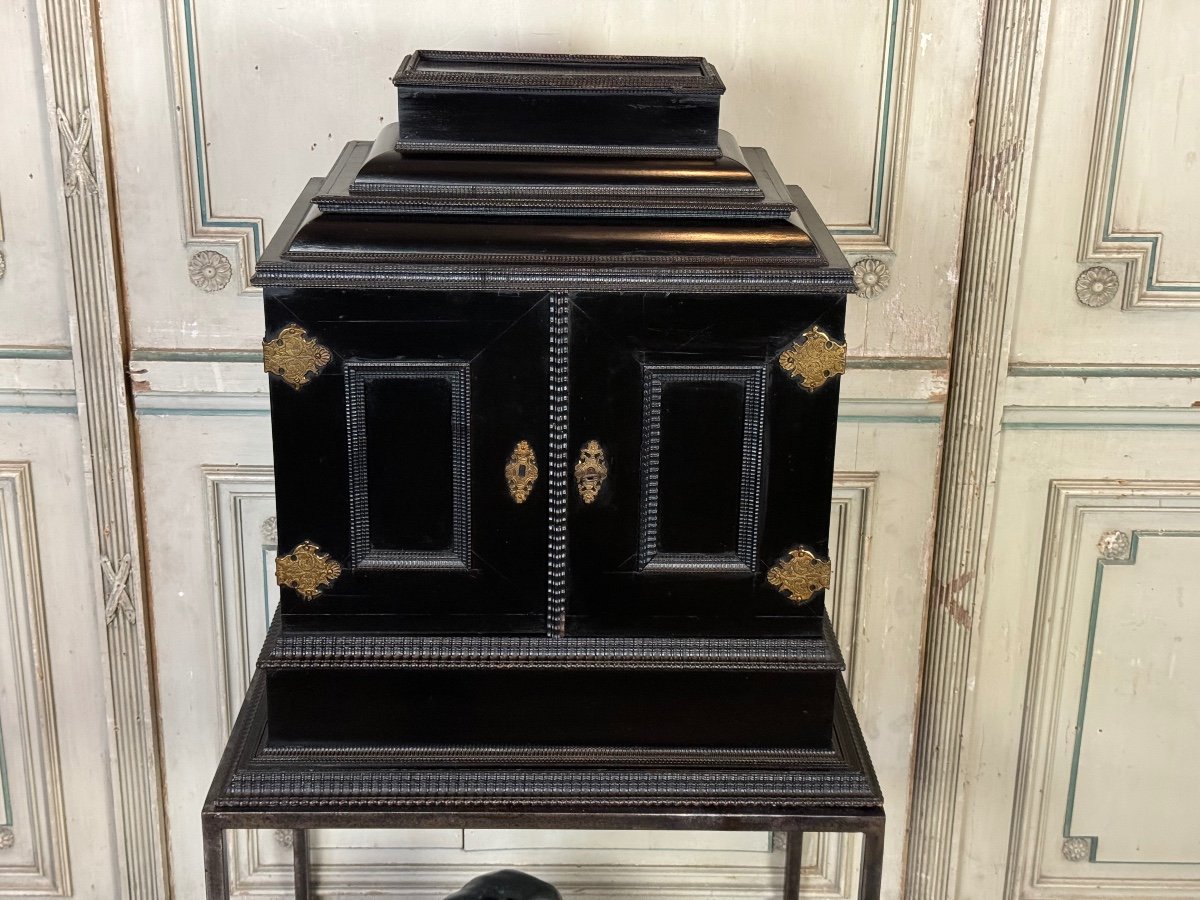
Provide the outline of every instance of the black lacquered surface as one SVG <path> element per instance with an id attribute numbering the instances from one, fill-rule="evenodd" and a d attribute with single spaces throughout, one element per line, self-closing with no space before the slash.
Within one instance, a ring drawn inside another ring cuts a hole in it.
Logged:
<path id="1" fill-rule="evenodd" d="M 405 59 L 393 79 L 397 88 L 399 121 L 396 149 L 468 152 L 525 152 L 635 155 L 649 150 L 685 156 L 718 156 L 716 131 L 723 85 L 712 66 L 698 57 L 612 57 L 553 54 L 500 54 L 419 50 Z"/>
<path id="2" fill-rule="evenodd" d="M 791 547 L 804 544 L 823 556 L 827 551 L 838 384 L 836 378 L 810 393 L 778 365 L 778 354 L 814 322 L 840 339 L 843 311 L 840 296 L 779 297 L 581 294 L 575 299 L 572 329 L 571 446 L 597 439 L 609 456 L 609 477 L 593 504 L 571 496 L 569 630 L 582 633 L 617 631 L 669 633 L 811 633 L 820 627 L 821 597 L 797 606 L 766 582 L 766 570 Z"/>
<path id="3" fill-rule="evenodd" d="M 514 504 L 504 481 L 504 464 L 516 443 L 524 439 L 544 453 L 549 417 L 547 401 L 547 311 L 542 296 L 271 290 L 267 303 L 269 334 L 296 322 L 333 354 L 330 364 L 299 391 L 273 378 L 272 401 L 280 549 L 285 553 L 304 540 L 315 542 L 343 566 L 343 575 L 316 599 L 306 600 L 284 588 L 281 605 L 285 615 L 381 616 L 417 629 L 472 629 L 485 620 L 493 630 L 540 630 L 543 623 L 546 562 L 546 493 L 536 489 L 524 504 Z M 349 379 L 357 373 L 367 384 L 361 418 L 353 428 Z M 356 469 L 351 456 L 356 446 L 364 449 Z M 356 558 L 355 534 L 366 538 Z M 454 399 L 461 374 L 462 397 Z"/>
<path id="4" fill-rule="evenodd" d="M 769 570 L 797 547 L 826 557 L 839 377 L 807 388 L 778 361 L 814 325 L 829 340 L 841 342 L 850 267 L 803 194 L 787 189 L 764 152 L 716 131 L 720 82 L 704 61 L 451 56 L 410 64 L 399 74 L 400 122 L 374 141 L 349 143 L 327 177 L 310 182 L 260 261 L 255 282 L 265 287 L 267 340 L 293 325 L 330 356 L 299 388 L 271 376 L 280 553 L 310 542 L 341 567 L 308 597 L 283 586 L 280 620 L 262 659 L 269 712 L 261 753 L 236 789 L 246 803 L 298 791 L 400 805 L 453 795 L 468 803 L 556 801 L 643 804 L 685 799 L 872 798 L 870 777 L 846 755 L 847 709 L 836 688 L 842 664 L 819 591 L 803 603 L 770 583 Z M 320 757 L 323 775 L 300 765 Z"/>
<path id="5" fill-rule="evenodd" d="M 268 680 L 268 715 L 271 744 L 332 740 L 354 744 L 395 744 L 477 746 L 533 744 L 576 746 L 829 748 L 837 671 L 688 671 L 621 668 L 516 670 L 501 667 L 497 669 L 348 670 L 335 673 L 322 670 L 271 671 Z"/>

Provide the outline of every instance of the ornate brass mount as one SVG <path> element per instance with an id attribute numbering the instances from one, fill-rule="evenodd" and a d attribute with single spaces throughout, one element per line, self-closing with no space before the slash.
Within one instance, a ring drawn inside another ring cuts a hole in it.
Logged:
<path id="1" fill-rule="evenodd" d="M 810 391 L 818 390 L 828 379 L 845 373 L 846 344 L 836 341 L 819 327 L 814 325 L 804 332 L 801 339 L 780 354 L 779 365 L 791 375 L 801 381 L 801 386 Z"/>
<path id="2" fill-rule="evenodd" d="M 291 323 L 283 328 L 276 339 L 263 341 L 263 358 L 265 371 L 279 376 L 287 383 L 298 390 L 331 361 L 330 351 L 313 339 L 297 324 Z"/>
<path id="3" fill-rule="evenodd" d="M 829 587 L 831 576 L 831 564 L 829 560 L 818 557 L 806 547 L 799 546 L 790 550 L 787 557 L 779 562 L 768 571 L 767 576 L 768 581 L 793 602 L 802 603 L 809 600 L 819 591 Z"/>
<path id="4" fill-rule="evenodd" d="M 290 587 L 306 600 L 311 600 L 318 596 L 324 589 L 339 577 L 342 571 L 341 566 L 315 544 L 309 541 L 303 541 L 290 554 L 278 556 L 276 560 L 276 582 L 282 586 Z"/>
<path id="5" fill-rule="evenodd" d="M 534 451 L 527 441 L 521 440 L 516 444 L 509 457 L 504 471 L 508 489 L 514 501 L 518 504 L 524 503 L 530 494 L 539 474 Z"/>
<path id="6" fill-rule="evenodd" d="M 591 439 L 581 449 L 579 459 L 574 468 L 574 474 L 578 492 L 584 503 L 589 504 L 594 502 L 608 474 L 605 455 L 597 441 Z"/>

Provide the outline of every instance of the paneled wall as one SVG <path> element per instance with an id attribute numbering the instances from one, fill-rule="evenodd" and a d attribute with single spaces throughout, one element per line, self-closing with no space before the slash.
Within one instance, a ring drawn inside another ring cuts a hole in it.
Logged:
<path id="1" fill-rule="evenodd" d="M 1200 28 L 1200 7 L 1185 0 L 1058 0 L 1040 10 L 1040 77 L 1030 85 L 1037 116 L 1026 136 L 1024 205 L 1009 304 L 1011 321 L 1002 377 L 991 536 L 974 639 L 960 786 L 963 806 L 953 881 L 957 896 L 1020 898 L 1200 896 L 1200 829 L 1194 817 L 1197 787 L 1190 749 L 1197 736 L 1200 675 L 1190 649 L 1200 637 L 1198 559 L 1200 548 L 1200 235 L 1191 208 L 1200 190 L 1200 65 L 1180 44 Z"/>
<path id="2" fill-rule="evenodd" d="M 308 176 L 324 173 L 346 140 L 370 138 L 395 115 L 389 74 L 414 47 L 707 55 L 727 81 L 723 123 L 743 144 L 766 146 L 786 180 L 804 186 L 855 264 L 861 292 L 850 299 L 834 500 L 832 613 L 849 661 L 850 688 L 887 797 L 886 898 L 1186 897 L 1200 894 L 1200 831 L 1188 755 L 1196 737 L 1197 549 L 1200 545 L 1200 227 L 1190 213 L 1200 200 L 1200 66 L 1191 50 L 1200 8 L 1190 0 L 619 0 L 595 2 L 420 0 L 15 0 L 0 10 L 0 523 L 0 896 L 201 897 L 199 808 L 273 610 L 274 505 L 259 293 L 247 285 L 257 255 Z M 463 831 L 317 833 L 315 875 L 322 895 L 439 898 L 481 870 L 515 864 L 557 882 L 569 896 L 769 898 L 781 890 L 783 855 L 768 834 Z M 230 857 L 236 896 L 290 897 L 287 834 L 241 833 Z M 857 889 L 853 840 L 806 841 L 805 896 L 853 897 Z"/>

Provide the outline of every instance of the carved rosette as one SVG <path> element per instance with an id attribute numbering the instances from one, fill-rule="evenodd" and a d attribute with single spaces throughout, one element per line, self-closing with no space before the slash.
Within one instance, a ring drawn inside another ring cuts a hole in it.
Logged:
<path id="1" fill-rule="evenodd" d="M 216 292 L 224 288 L 230 281 L 232 274 L 232 266 L 228 258 L 219 252 L 210 250 L 202 250 L 192 255 L 188 267 L 190 281 L 197 287 L 206 292 Z"/>
<path id="2" fill-rule="evenodd" d="M 605 455 L 597 441 L 591 440 L 585 444 L 581 450 L 579 459 L 574 468 L 574 474 L 579 495 L 585 504 L 590 504 L 595 501 L 608 473 Z"/>
<path id="3" fill-rule="evenodd" d="M 1110 268 L 1103 266 L 1094 266 L 1083 271 L 1076 280 L 1075 289 L 1077 300 L 1082 304 L 1089 307 L 1096 308 L 1104 306 L 1113 300 L 1117 293 L 1120 283 L 1116 272 Z"/>
<path id="4" fill-rule="evenodd" d="M 515 502 L 521 505 L 528 498 L 539 475 L 535 454 L 528 442 L 521 440 L 514 448 L 508 459 L 505 469 L 505 477 L 509 492 Z"/>
<path id="5" fill-rule="evenodd" d="M 1090 860 L 1092 851 L 1092 840 L 1084 837 L 1071 837 L 1064 840 L 1062 847 L 1062 856 L 1070 862 L 1081 862 Z"/>
<path id="6" fill-rule="evenodd" d="M 330 351 L 311 338 L 299 325 L 293 323 L 284 327 L 277 338 L 263 341 L 264 371 L 277 375 L 297 390 L 323 369 L 331 360 Z"/>
<path id="7" fill-rule="evenodd" d="M 340 564 L 330 558 L 329 554 L 322 552 L 317 545 L 309 541 L 304 541 L 289 554 L 276 557 L 276 580 L 279 585 L 292 588 L 304 599 L 311 600 L 317 597 L 323 590 L 339 577 L 342 571 Z"/>
<path id="8" fill-rule="evenodd" d="M 817 592 L 828 588 L 831 581 L 831 561 L 819 557 L 806 547 L 800 546 L 790 550 L 787 557 L 780 561 L 767 572 L 767 581 L 795 603 L 803 603 L 811 599 Z"/>
<path id="9" fill-rule="evenodd" d="M 294 832 L 290 829 L 278 829 L 274 831 L 274 838 L 280 846 L 290 849 L 294 847 Z"/>
<path id="10" fill-rule="evenodd" d="M 1100 537 L 1097 544 L 1098 553 L 1104 560 L 1128 560 L 1131 552 L 1131 540 L 1129 534 L 1120 530 L 1110 530 L 1104 532 Z"/>
<path id="11" fill-rule="evenodd" d="M 12 848 L 15 843 L 15 835 L 11 827 L 5 826 L 0 826 L 0 850 L 6 850 Z"/>
<path id="12" fill-rule="evenodd" d="M 782 369 L 800 381 L 802 387 L 813 392 L 826 383 L 829 379 L 844 374 L 846 365 L 846 344 L 837 341 L 815 324 L 804 333 L 801 338 L 780 354 L 778 361 Z"/>
<path id="13" fill-rule="evenodd" d="M 890 269 L 884 261 L 877 258 L 864 258 L 857 261 L 853 267 L 853 275 L 857 295 L 865 299 L 873 299 L 884 291 L 890 283 Z"/>

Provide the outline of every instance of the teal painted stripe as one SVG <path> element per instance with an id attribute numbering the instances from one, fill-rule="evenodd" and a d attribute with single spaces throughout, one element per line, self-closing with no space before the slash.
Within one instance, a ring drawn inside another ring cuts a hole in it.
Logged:
<path id="1" fill-rule="evenodd" d="M 1200 420 L 1193 422 L 1165 423 L 1112 423 L 1090 422 L 1083 423 L 1071 422 L 1002 422 L 1002 430 L 1009 431 L 1033 430 L 1066 431 L 1076 430 L 1085 431 L 1091 430 L 1118 431 L 1132 430 L 1139 431 L 1168 430 L 1193 430 L 1200 429 Z"/>
<path id="2" fill-rule="evenodd" d="M 1196 865 L 1196 861 L 1156 861 L 1152 863 L 1135 860 L 1102 860 L 1097 858 L 1099 838 L 1093 835 L 1076 835 L 1072 833 L 1079 768 L 1095 644 L 1104 570 L 1106 566 L 1133 566 L 1136 562 L 1142 533 L 1152 537 L 1200 537 L 1200 531 L 1168 530 L 1139 531 L 1131 531 L 1130 558 L 1123 560 L 1097 559 L 1078 707 L 1076 718 L 1075 733 L 1064 820 L 1064 838 L 1082 837 L 1092 841 L 1089 862 L 1122 865 Z"/>
<path id="3" fill-rule="evenodd" d="M 860 357 L 848 356 L 847 361 L 847 368 L 853 370 L 894 370 L 923 371 L 930 370 L 939 371 L 949 368 L 949 359 L 944 357 Z"/>
<path id="4" fill-rule="evenodd" d="M 897 38 L 899 14 L 899 0 L 892 0 L 887 41 L 888 45 L 883 84 L 883 109 L 880 127 L 873 187 L 871 221 L 867 226 L 861 227 L 844 226 L 829 228 L 834 235 L 860 235 L 875 236 L 879 233 L 886 169 L 886 154 L 891 121 L 892 91 L 894 68 L 897 50 Z"/>
<path id="5" fill-rule="evenodd" d="M 184 350 L 174 349 L 142 349 L 131 352 L 130 362 L 153 362 L 157 361 L 174 362 L 247 362 L 262 365 L 263 355 L 261 350 L 207 349 Z"/>
<path id="6" fill-rule="evenodd" d="M 264 543 L 261 550 L 263 566 L 263 600 L 265 627 L 269 630 L 273 614 L 273 610 L 271 606 L 270 574 L 274 567 L 274 562 L 277 552 L 276 547 Z"/>
<path id="7" fill-rule="evenodd" d="M 1094 651 L 1104 565 L 1109 561 L 1098 559 L 1096 565 L 1083 669 L 1075 727 L 1075 733 L 1064 822 L 1064 838 L 1075 837 L 1072 824 L 1077 790 L 1077 783 L 1087 702 Z M 1130 559 L 1125 561 L 1112 561 L 1130 564 L 1135 560 L 1138 534 L 1134 532 L 1131 542 Z M 1090 861 L 1094 863 L 1099 840 L 1095 836 L 1077 836 L 1088 838 L 1091 843 Z"/>
<path id="8" fill-rule="evenodd" d="M 43 347 L 8 346 L 0 348 L 0 359 L 36 359 L 67 360 L 72 359 L 70 347 L 61 347 L 51 346 Z"/>
<path id="9" fill-rule="evenodd" d="M 210 215 L 205 150 L 203 144 L 200 114 L 200 98 L 193 7 L 192 0 L 183 0 L 183 13 L 185 28 L 194 148 L 201 220 L 202 224 L 207 227 L 249 228 L 252 234 L 255 260 L 262 254 L 262 241 L 260 224 L 247 220 L 222 219 L 214 220 Z"/>
<path id="10" fill-rule="evenodd" d="M 839 415 L 837 421 L 847 423 L 882 423 L 905 424 L 941 424 L 942 418 L 937 416 L 916 416 L 888 415 L 873 416 L 865 415 Z"/>
<path id="11" fill-rule="evenodd" d="M 10 827 L 14 824 L 12 815 L 10 787 L 6 757 L 2 722 L 0 722 L 0 791 L 3 795 L 3 806 L 4 820 L 2 824 Z"/>
<path id="12" fill-rule="evenodd" d="M 33 415 L 54 415 L 52 414 L 75 416 L 77 412 L 77 408 L 73 406 L 32 406 L 10 405 L 0 405 L 0 415 L 26 414 Z"/>
<path id="13" fill-rule="evenodd" d="M 1134 377 L 1159 378 L 1200 378 L 1200 366 L 1188 365 L 1136 365 L 1120 366 L 1063 365 L 1061 366 L 1045 365 L 1015 364 L 1009 366 L 1008 373 L 1009 377 L 1077 377 L 1082 378 L 1097 377 L 1120 378 Z"/>
<path id="14" fill-rule="evenodd" d="M 1133 72 L 1133 64 L 1139 32 L 1142 0 L 1134 0 L 1130 17 L 1130 26 L 1126 41 L 1120 98 L 1110 166 L 1108 191 L 1104 221 L 1104 239 L 1128 243 L 1148 244 L 1150 248 L 1144 287 L 1148 290 L 1164 290 L 1183 292 L 1200 292 L 1200 284 L 1171 283 L 1166 284 L 1156 281 L 1160 235 L 1117 235 L 1111 232 L 1113 211 L 1122 150 L 1126 132 L 1126 116 Z"/>
<path id="15" fill-rule="evenodd" d="M 135 416 L 139 418 L 150 416 L 168 416 L 177 417 L 181 416 L 204 417 L 228 417 L 269 416 L 271 411 L 267 408 L 257 409 L 242 408 L 222 409 L 187 409 L 148 406 L 135 408 Z"/>

